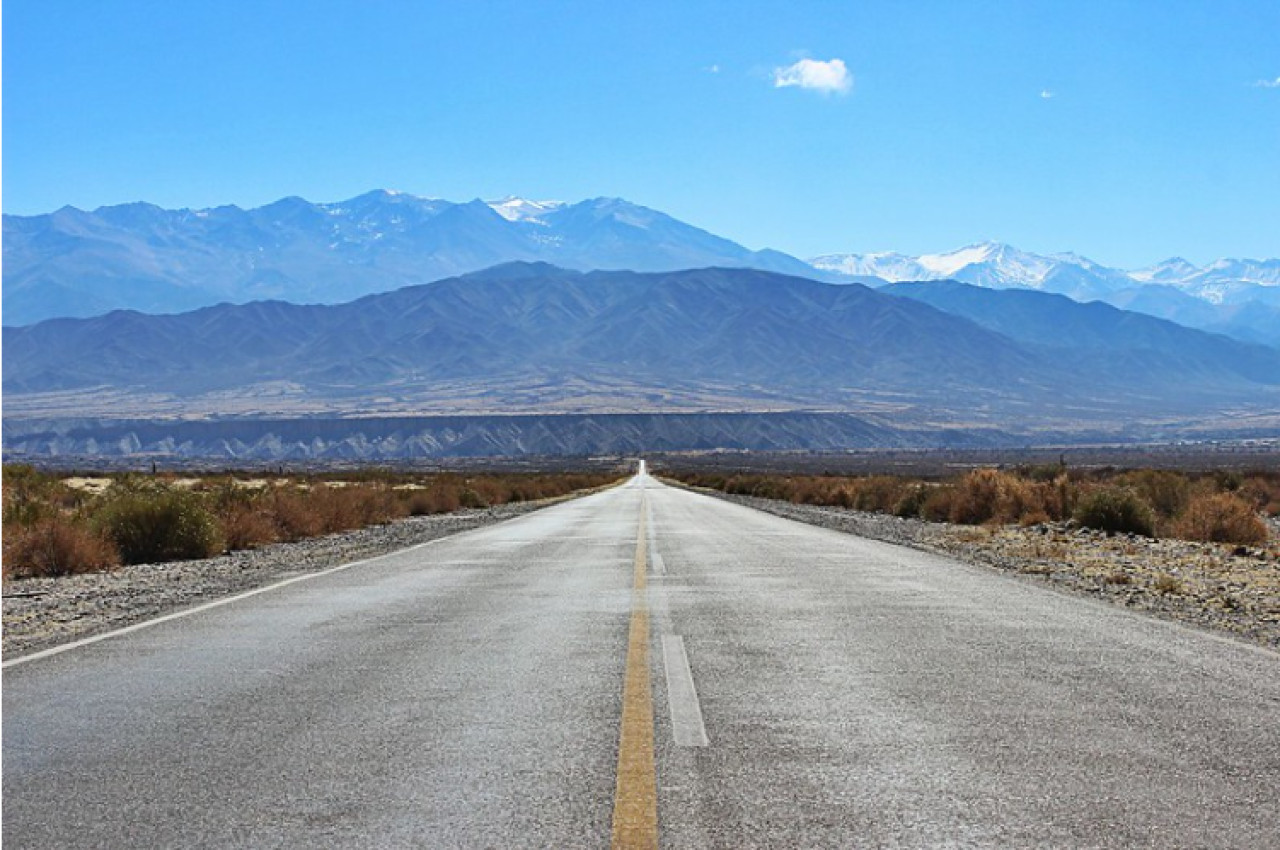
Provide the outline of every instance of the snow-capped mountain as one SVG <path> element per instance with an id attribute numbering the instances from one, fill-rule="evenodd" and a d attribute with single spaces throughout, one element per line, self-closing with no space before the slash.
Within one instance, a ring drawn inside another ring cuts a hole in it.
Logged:
<path id="1" fill-rule="evenodd" d="M 995 289 L 1023 288 L 1066 295 L 1078 301 L 1100 300 L 1125 309 L 1136 310 L 1191 326 L 1223 333 L 1252 341 L 1280 346 L 1280 259 L 1254 260 L 1222 259 L 1201 268 L 1182 258 L 1173 258 L 1144 269 L 1129 271 L 1107 267 L 1073 253 L 1038 255 L 996 242 L 984 242 L 944 253 L 913 257 L 895 253 L 835 254 L 816 257 L 809 261 L 815 268 L 857 279 L 878 278 L 888 283 L 948 279 Z"/>
<path id="2" fill-rule="evenodd" d="M 1074 254 L 1037 255 L 998 242 L 983 242 L 948 252 L 913 257 L 896 254 L 835 254 L 813 258 L 809 262 L 818 269 L 854 276 L 873 276 L 889 282 L 950 279 L 992 288 L 1026 288 L 1072 295 L 1094 294 L 1128 287 L 1133 283 L 1121 273 Z"/>
<path id="3" fill-rule="evenodd" d="M 1244 285 L 1272 287 L 1280 285 L 1280 259 L 1258 260 L 1223 259 L 1201 268 L 1182 258 L 1172 258 L 1147 268 L 1129 271 L 1107 267 L 1074 253 L 1039 255 L 996 242 L 983 242 L 948 252 L 915 257 L 894 253 L 842 254 L 823 255 L 808 260 L 813 267 L 853 277 L 872 276 L 889 282 L 948 279 L 995 288 L 1027 288 L 1070 294 L 1071 289 L 1088 289 L 1104 294 L 1147 284 L 1168 284 L 1209 301 L 1223 300 L 1214 293 Z"/>

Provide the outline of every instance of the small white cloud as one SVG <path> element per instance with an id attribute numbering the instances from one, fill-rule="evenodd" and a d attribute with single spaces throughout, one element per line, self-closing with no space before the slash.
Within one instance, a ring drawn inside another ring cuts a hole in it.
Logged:
<path id="1" fill-rule="evenodd" d="M 802 59 L 791 65 L 775 69 L 773 75 L 775 88 L 797 87 L 831 93 L 846 94 L 852 89 L 853 79 L 842 59 L 833 59 L 825 61 Z"/>
<path id="2" fill-rule="evenodd" d="M 721 69 L 718 64 L 713 64 L 706 68 L 707 73 L 716 74 L 720 73 Z"/>
<path id="3" fill-rule="evenodd" d="M 1262 79 L 1254 83 L 1254 87 L 1267 88 L 1280 88 L 1280 77 L 1270 80 Z"/>
<path id="4" fill-rule="evenodd" d="M 1056 93 L 1047 89 L 1045 89 L 1040 91 L 1039 98 L 1047 100 L 1052 99 L 1056 97 Z"/>

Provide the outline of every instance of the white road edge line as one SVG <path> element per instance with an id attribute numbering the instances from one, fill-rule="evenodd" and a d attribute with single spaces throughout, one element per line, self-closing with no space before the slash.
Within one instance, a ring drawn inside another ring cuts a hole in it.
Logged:
<path id="1" fill-rule="evenodd" d="M 312 573 L 296 576 L 265 586 L 137 623 L 112 631 L 99 634 L 5 661 L 0 665 L 0 669 L 8 669 L 33 661 L 49 657 L 106 640 L 207 611 L 296 583 L 319 578 L 369 563 L 394 554 L 403 554 L 456 537 L 456 533 L 421 543 L 401 550 L 340 565 Z"/>
<path id="2" fill-rule="evenodd" d="M 661 637 L 669 703 L 676 746 L 706 747 L 709 743 L 682 636 L 665 634 Z"/>

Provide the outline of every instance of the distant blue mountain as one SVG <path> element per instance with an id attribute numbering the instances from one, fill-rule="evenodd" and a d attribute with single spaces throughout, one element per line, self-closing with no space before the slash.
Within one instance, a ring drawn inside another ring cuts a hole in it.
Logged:
<path id="1" fill-rule="evenodd" d="M 370 414 L 456 412 L 827 410 L 856 412 L 895 426 L 941 422 L 1002 429 L 1100 427 L 1144 417 L 1185 417 L 1262 407 L 1274 411 L 1280 398 L 1280 353 L 1101 305 L 1081 305 L 1061 296 L 1021 291 L 994 291 L 947 282 L 894 286 L 887 295 L 858 284 L 834 285 L 757 270 L 715 268 L 666 273 L 578 272 L 539 263 L 516 263 L 340 304 L 303 306 L 274 301 L 209 307 L 177 315 L 150 316 L 130 311 L 4 329 L 3 363 L 6 416 L 132 416 L 273 413 Z"/>
<path id="2" fill-rule="evenodd" d="M 167 314 L 220 303 L 272 299 L 301 303 L 335 303 L 515 261 L 548 261 L 565 268 L 664 271 L 707 266 L 747 267 L 808 276 L 823 276 L 804 262 L 775 251 L 753 251 L 651 209 L 610 197 L 571 204 L 510 199 L 458 203 L 381 190 L 338 203 L 316 204 L 293 196 L 249 211 L 231 205 L 204 210 L 167 210 L 142 202 L 85 211 L 67 207 L 45 216 L 3 216 L 3 308 L 5 325 L 21 325 L 56 317 L 88 317 L 119 308 Z"/>

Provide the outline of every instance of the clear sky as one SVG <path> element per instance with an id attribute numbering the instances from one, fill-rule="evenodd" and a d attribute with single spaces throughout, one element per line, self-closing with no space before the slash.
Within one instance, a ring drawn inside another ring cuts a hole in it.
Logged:
<path id="1" fill-rule="evenodd" d="M 167 207 L 256 206 L 289 195 L 330 202 L 382 187 L 459 201 L 515 194 L 542 200 L 622 196 L 755 248 L 772 247 L 803 257 L 845 251 L 937 252 L 991 238 L 1039 252 L 1075 251 L 1107 264 L 1136 268 L 1178 254 L 1199 263 L 1222 257 L 1280 257 L 1280 2 L 1276 0 L 1065 0 L 822 2 L 466 2 L 411 0 L 8 0 L 3 7 L 3 207 L 22 214 L 145 200 Z"/>

